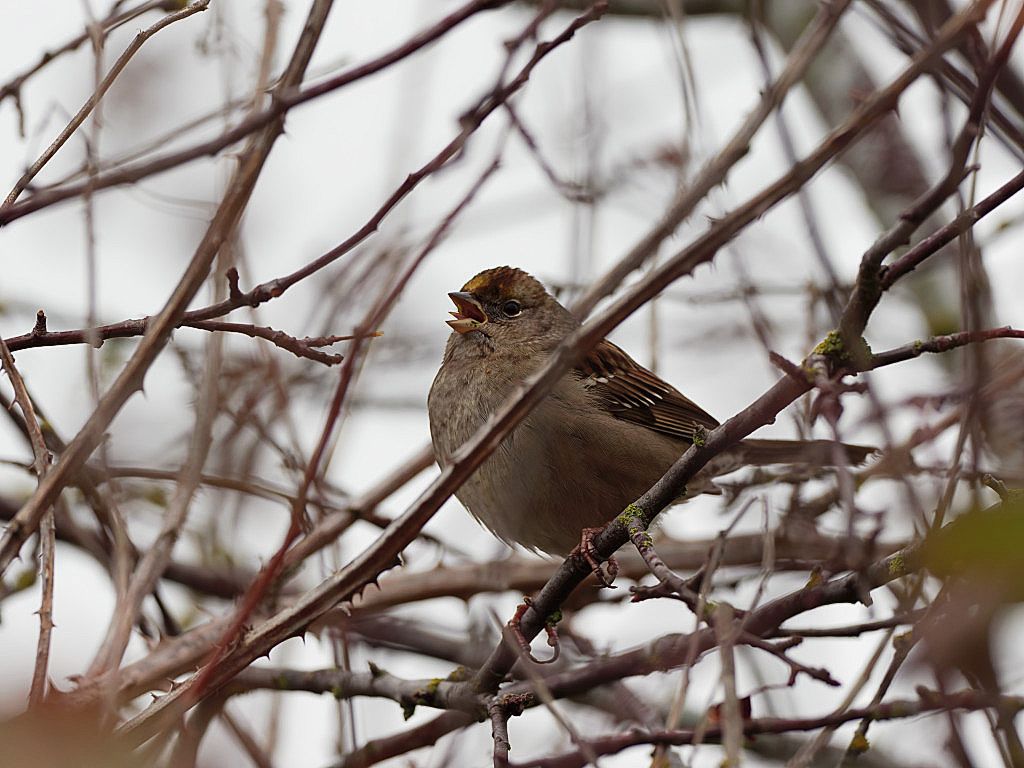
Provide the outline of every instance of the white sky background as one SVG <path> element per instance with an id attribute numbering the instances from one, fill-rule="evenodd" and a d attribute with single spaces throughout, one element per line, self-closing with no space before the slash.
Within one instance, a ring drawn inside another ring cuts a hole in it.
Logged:
<path id="1" fill-rule="evenodd" d="M 330 477 L 352 493 L 367 488 L 428 440 L 424 400 L 444 343 L 450 292 L 482 268 L 511 263 L 555 283 L 588 282 L 621 257 L 667 205 L 676 179 L 672 168 L 617 171 L 660 146 L 678 146 L 685 134 L 700 159 L 718 149 L 760 95 L 760 69 L 744 28 L 727 19 L 693 18 L 682 31 L 699 86 L 700 126 L 686 128 L 672 34 L 663 24 L 606 17 L 542 63 L 516 104 L 547 158 L 564 179 L 583 178 L 593 157 L 598 176 L 611 176 L 616 188 L 597 208 L 591 236 L 586 236 L 586 213 L 557 194 L 516 136 L 509 140 L 502 168 L 419 272 L 382 329 L 330 467 Z M 242 288 L 291 271 L 347 238 L 403 179 L 456 134 L 458 115 L 492 84 L 505 52 L 500 43 L 523 27 L 529 11 L 515 7 L 478 16 L 433 46 L 383 73 L 291 111 L 243 222 Z M 701 304 L 680 300 L 737 288 L 737 259 L 757 284 L 792 286 L 820 279 L 797 207 L 790 201 L 772 212 L 657 304 L 657 371 L 721 419 L 746 405 L 777 379 L 739 303 Z M 143 47 L 104 100 L 100 153 L 112 158 L 222 104 L 226 93 L 244 93 L 254 74 L 262 33 L 261 2 L 214 0 L 212 9 L 165 29 Z M 230 165 L 202 161 L 96 197 L 98 303 L 102 323 L 155 313 L 199 242 Z M 46 308 L 52 330 L 82 326 L 86 310 L 86 264 L 82 203 L 74 200 L 0 229 L 0 331 L 5 337 L 29 331 L 36 308 Z M 111 428 L 113 460 L 174 468 L 194 394 L 173 354 L 165 353 Z M 7 189 L 92 92 L 93 55 L 85 48 L 35 76 L 23 94 L 28 137 L 19 141 L 11 101 L 0 104 L 0 181 Z M 89 661 L 104 631 L 113 596 L 101 568 L 81 553 L 59 546 L 52 674 L 60 688 Z M 454 2 L 336 3 L 310 71 L 331 72 L 383 52 L 455 7 Z M 504 116 L 497 112 L 471 141 L 465 159 L 421 186 L 386 222 L 367 249 L 418 245 L 491 159 L 501 137 Z M 81 5 L 67 0 L 5 1 L 0 29 L 0 81 L 83 28 Z M 24 350 L 16 359 L 30 387 L 62 435 L 71 437 L 91 411 L 83 348 Z M 849 279 L 878 228 L 844 173 L 831 167 L 810 185 L 820 223 L 841 275 Z M 37 629 L 37 589 L 4 600 L 0 628 L 0 708 L 17 712 L 28 689 Z M 577 618 L 581 628 L 617 650 L 693 624 L 689 616 L 666 600 L 626 607 L 589 607 Z M 787 166 L 770 120 L 723 190 L 679 231 L 668 247 L 682 247 L 717 216 L 782 174 Z M 326 698 L 285 693 L 285 728 L 277 756 L 281 765 L 322 765 L 333 759 L 334 708 Z M 259 321 L 297 336 L 351 332 L 351 328 L 322 328 L 315 304 L 338 266 L 258 309 Z M 997 323 L 1024 327 L 1019 233 L 1013 228 L 985 248 L 985 263 L 1000 279 L 994 283 Z M 797 360 L 828 326 L 821 316 L 808 328 L 803 296 L 782 296 L 762 304 L 775 322 L 776 351 Z M 503 549 L 452 500 L 426 528 L 479 559 L 502 556 Z M 889 295 L 867 330 L 876 351 L 905 343 L 925 333 L 916 311 Z M 872 726 L 872 744 L 915 765 L 941 747 L 939 720 L 914 723 L 915 743 L 885 735 L 906 732 L 907 724 Z M 945 370 L 932 358 L 872 377 L 885 401 L 933 389 Z M 663 527 L 678 536 L 707 537 L 726 525 L 715 500 L 700 499 L 670 515 Z M 288 522 L 280 508 L 269 507 L 242 527 L 251 566 L 274 551 Z M 522 760 L 561 736 L 546 713 L 538 710 L 510 723 L 514 759 Z M 904 61 L 855 12 L 845 20 L 881 80 Z M 827 641 L 827 662 L 835 678 L 851 683 L 878 640 Z M 394 702 L 378 700 L 357 705 L 359 742 L 406 727 Z M 826 129 L 799 90 L 785 104 L 799 148 L 808 150 Z M 822 713 L 844 693 L 804 683 L 777 699 L 797 714 Z M 329 652 L 313 638 L 289 642 L 272 656 L 272 663 L 311 668 L 331 663 Z M 644 309 L 612 337 L 644 364 L 651 363 L 650 312 Z M 993 141 L 984 142 L 979 198 L 1019 170 Z M 939 123 L 907 118 L 903 124 L 935 171 L 944 168 Z M 379 651 L 372 657 L 394 674 L 425 677 L 451 670 Z M 82 142 L 77 136 L 50 163 L 40 180 L 55 180 L 82 162 Z M 934 114 L 935 91 L 922 81 L 901 101 L 901 115 Z M 327 401 L 302 403 L 300 418 L 306 450 L 316 444 Z M 479 725 L 461 748 L 465 765 L 482 765 L 491 748 L 488 727 Z M 847 623 L 866 610 L 839 606 L 800 618 L 800 625 Z M 289 2 L 279 50 L 289 52 L 306 12 L 306 3 Z M 0 458 L 27 460 L 26 448 L 6 420 L 0 420 Z M 710 698 L 718 661 L 711 655 L 697 667 L 695 705 Z M 8 496 L 32 491 L 33 481 L 21 471 L 0 468 L 0 486 Z M 148 16 L 114 33 L 107 42 L 108 67 L 138 29 L 156 18 Z M 465 613 L 454 600 L 416 607 L 457 627 Z M 233 706 L 260 733 L 266 712 L 255 695 Z M 851 401 L 846 438 L 877 443 L 877 431 L 858 427 L 860 407 Z M 268 347 L 288 371 L 305 366 L 326 383 L 335 373 Z M 383 507 L 396 516 L 432 476 L 426 473 Z M 427 569 L 438 561 L 435 549 L 418 544 L 409 550 L 409 568 Z M 886 535 L 895 539 L 910 533 L 905 512 L 888 508 Z M 982 237 L 1020 212 L 1011 202 L 979 227 Z M 207 742 L 207 759 L 234 746 L 216 728 Z M 98 356 L 114 365 L 136 341 L 105 346 Z M 639 765 L 644 749 L 601 760 L 605 766 Z M 204 338 L 200 331 L 180 330 L 175 343 L 197 351 Z M 772 593 L 798 587 L 800 576 L 780 576 L 771 582 Z M 740 692 L 760 685 L 741 656 Z M 822 661 L 822 649 L 809 643 L 794 655 L 806 661 Z M 557 14 L 542 27 L 546 38 L 558 32 L 570 17 Z M 785 416 L 764 435 L 792 436 L 792 421 Z M 770 660 L 760 665 L 771 680 L 785 680 L 786 670 Z M 510 593 L 493 605 L 505 619 L 518 598 Z M 667 699 L 678 677 L 651 677 Z M 929 678 L 906 669 L 897 691 Z M 720 757 L 707 748 L 695 765 L 716 765 Z M 471 616 L 486 624 L 488 606 L 472 605 Z M 904 417 L 893 426 L 903 436 L 916 424 Z M 977 765 L 994 765 L 995 754 L 979 750 Z M 754 513 L 740 527 L 755 531 L 762 523 Z M 186 556 L 195 542 L 186 536 L 175 553 Z M 255 342 L 230 340 L 228 349 L 250 349 Z M 741 605 L 753 592 L 745 586 L 734 597 Z M 199 515 L 218 512 L 200 498 Z M 158 507 L 137 512 L 154 522 Z M 434 717 L 421 709 L 410 724 Z"/>

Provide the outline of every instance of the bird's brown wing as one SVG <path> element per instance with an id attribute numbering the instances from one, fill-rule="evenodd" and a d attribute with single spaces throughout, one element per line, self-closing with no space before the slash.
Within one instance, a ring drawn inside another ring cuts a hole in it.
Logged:
<path id="1" fill-rule="evenodd" d="M 640 365 L 621 349 L 607 340 L 603 340 L 575 367 L 585 387 L 598 396 L 600 402 L 618 418 L 636 423 L 663 434 L 692 442 L 696 426 L 712 429 L 718 425 L 717 420 L 673 387 Z"/>

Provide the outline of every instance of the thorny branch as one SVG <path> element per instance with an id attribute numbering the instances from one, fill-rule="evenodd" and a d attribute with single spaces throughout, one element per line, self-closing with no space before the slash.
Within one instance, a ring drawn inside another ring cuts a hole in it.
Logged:
<path id="1" fill-rule="evenodd" d="M 209 320 L 190 320 L 187 312 L 178 327 L 188 327 L 211 332 L 240 334 L 253 338 L 261 338 L 299 357 L 322 363 L 328 366 L 340 363 L 344 358 L 340 355 L 322 352 L 320 348 L 341 342 L 354 340 L 354 335 L 338 335 L 298 338 L 273 328 L 246 323 L 237 323 Z M 143 336 L 146 332 L 151 318 L 123 321 L 94 328 L 63 331 L 48 331 L 45 313 L 40 309 L 35 327 L 29 333 L 9 338 L 8 345 L 13 351 L 44 347 L 78 344 L 100 347 L 107 339 Z M 232 270 L 228 278 L 235 286 L 238 275 Z M 370 336 L 379 336 L 381 332 L 375 331 Z"/>
<path id="2" fill-rule="evenodd" d="M 35 664 L 28 701 L 30 707 L 38 706 L 46 694 L 51 638 L 54 625 L 53 617 L 54 562 L 56 533 L 52 509 L 41 520 L 39 553 L 42 588 L 41 604 L 39 610 L 39 631 Z M 33 458 L 32 466 L 38 480 L 41 481 L 49 470 L 51 455 L 47 447 L 31 397 L 15 364 L 15 360 L 6 344 L 0 338 L 0 362 L 14 389 L 15 400 L 20 408 L 32 448 Z"/>

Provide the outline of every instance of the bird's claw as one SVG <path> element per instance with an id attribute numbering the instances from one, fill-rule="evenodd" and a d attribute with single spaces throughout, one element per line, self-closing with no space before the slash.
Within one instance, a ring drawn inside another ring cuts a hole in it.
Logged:
<path id="1" fill-rule="evenodd" d="M 607 574 L 603 568 L 593 543 L 594 538 L 602 531 L 602 526 L 593 528 L 584 528 L 581 532 L 580 544 L 570 552 L 570 556 L 575 556 L 581 558 L 589 565 L 594 576 L 604 588 L 615 589 L 613 583 L 619 571 L 619 564 L 613 556 L 606 559 Z"/>
<path id="2" fill-rule="evenodd" d="M 522 631 L 521 624 L 522 617 L 532 605 L 532 600 L 528 597 L 524 597 L 523 603 L 518 606 L 515 613 L 508 623 L 507 627 L 524 655 L 531 661 L 537 664 L 552 664 L 560 658 L 560 644 L 554 620 L 546 621 L 544 627 L 547 637 L 547 643 L 553 650 L 553 656 L 546 660 L 539 660 L 534 656 L 529 642 Z"/>

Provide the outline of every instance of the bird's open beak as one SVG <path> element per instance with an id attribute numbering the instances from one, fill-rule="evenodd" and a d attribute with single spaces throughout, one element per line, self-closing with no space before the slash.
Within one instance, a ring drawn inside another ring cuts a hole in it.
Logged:
<path id="1" fill-rule="evenodd" d="M 445 321 L 456 332 L 464 334 L 477 329 L 488 321 L 487 316 L 479 302 L 470 292 L 453 292 L 448 294 L 457 308 L 457 311 L 449 313 L 456 319 Z"/>

